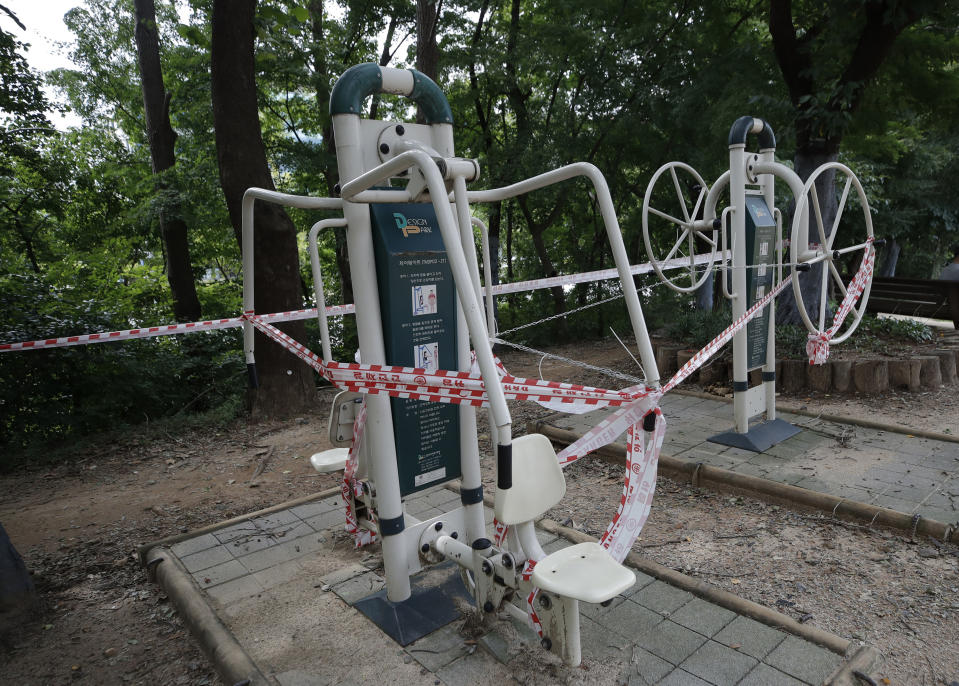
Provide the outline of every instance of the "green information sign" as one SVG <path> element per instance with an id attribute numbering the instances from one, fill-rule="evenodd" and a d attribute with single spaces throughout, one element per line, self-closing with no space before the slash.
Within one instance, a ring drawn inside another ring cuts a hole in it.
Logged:
<path id="1" fill-rule="evenodd" d="M 746 232 L 747 262 L 750 267 L 747 271 L 746 285 L 747 291 L 747 309 L 763 298 L 772 289 L 776 260 L 776 251 L 777 229 L 775 220 L 763 197 L 754 195 L 746 195 Z M 751 370 L 763 366 L 766 362 L 770 308 L 766 308 L 749 322 L 746 329 L 747 345 L 747 368 Z"/>
<path id="2" fill-rule="evenodd" d="M 456 298 L 453 279 L 432 204 L 371 204 L 373 240 L 387 364 L 421 368 L 429 372 L 456 369 Z M 401 492 L 403 496 L 460 477 L 459 408 L 455 405 L 393 398 L 391 402 Z"/>

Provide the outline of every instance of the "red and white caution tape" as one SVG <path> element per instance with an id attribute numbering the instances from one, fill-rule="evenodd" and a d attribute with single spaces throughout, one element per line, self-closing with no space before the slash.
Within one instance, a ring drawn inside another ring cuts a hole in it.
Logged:
<path id="1" fill-rule="evenodd" d="M 130 329 L 126 330 L 85 334 L 14 343 L 0 344 L 0 352 L 6 352 L 64 347 L 163 336 L 241 327 L 247 317 L 242 315 L 237 317 Z M 261 315 L 257 315 L 263 320 L 274 323 L 307 319 L 316 317 L 316 308 L 305 309 Z M 327 316 L 331 316 L 355 312 L 354 304 L 326 307 Z"/>
<path id="2" fill-rule="evenodd" d="M 359 453 L 362 448 L 363 434 L 366 418 L 366 406 L 364 402 L 354 422 L 352 441 L 345 467 L 341 490 L 341 496 L 344 502 L 346 518 L 345 530 L 353 536 L 354 544 L 357 548 L 376 542 L 376 532 L 359 525 L 354 508 L 354 499 L 362 494 L 362 486 L 357 482 L 355 477 L 358 466 Z"/>
<path id="3" fill-rule="evenodd" d="M 541 589 L 533 587 L 526 600 L 527 604 L 527 612 L 531 626 L 537 633 L 542 638 L 544 634 L 541 623 L 535 611 L 534 604 L 535 599 Z M 521 578 L 525 581 L 530 581 L 536 564 L 535 560 L 527 560 L 521 573 Z"/>
<path id="4" fill-rule="evenodd" d="M 244 316 L 221 319 L 146 327 L 117 331 L 84 334 L 22 342 L 0 344 L 0 352 L 7 352 L 72 346 L 197 332 L 241 327 L 245 320 Z M 498 285 L 492 287 L 493 295 L 521 292 L 618 278 L 618 270 L 609 269 Z M 316 318 L 317 312 L 316 307 L 276 313 L 259 315 L 263 320 L 273 323 Z M 327 316 L 339 316 L 355 313 L 355 306 L 350 304 L 325 307 Z M 651 272 L 652 268 L 648 262 L 629 268 L 633 275 Z M 709 262 L 709 255 L 697 255 L 693 258 L 696 264 Z M 682 266 L 677 258 L 676 264 L 665 264 L 664 269 Z"/>
<path id="5" fill-rule="evenodd" d="M 832 325 L 824 331 L 809 334 L 806 346 L 806 350 L 810 365 L 822 365 L 827 361 L 829 354 L 829 344 L 869 283 L 871 283 L 875 258 L 874 237 L 869 237 L 866 242 L 867 246 L 861 265 L 854 276 L 844 297 L 835 315 Z M 819 297 L 827 297 L 824 292 Z"/>

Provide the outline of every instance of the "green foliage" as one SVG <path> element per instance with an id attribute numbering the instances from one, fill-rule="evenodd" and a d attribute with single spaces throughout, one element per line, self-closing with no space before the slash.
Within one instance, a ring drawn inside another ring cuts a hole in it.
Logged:
<path id="1" fill-rule="evenodd" d="M 17 448 L 36 440 L 63 439 L 128 424 L 134 424 L 187 409 L 202 412 L 225 404 L 235 407 L 238 390 L 234 379 L 244 368 L 235 352 L 238 336 L 233 330 L 179 338 L 169 337 L 33 351 L 0 354 L 0 445 Z M 104 310 L 101 302 L 83 298 L 74 288 L 53 288 L 39 276 L 8 275 L 0 278 L 0 336 L 5 340 L 33 340 L 60 337 L 83 332 L 117 330 L 130 322 L 117 311 Z"/>
<path id="2" fill-rule="evenodd" d="M 457 0 L 439 5 L 440 85 L 452 104 L 458 155 L 479 159 L 483 173 L 475 188 L 502 186 L 578 160 L 595 163 L 608 180 L 631 262 L 646 262 L 640 226 L 643 195 L 653 171 L 670 159 L 690 162 L 711 185 L 728 165 L 726 137 L 730 124 L 745 113 L 764 117 L 776 130 L 780 160 L 794 154 L 799 127 L 815 119 L 821 136 L 844 133 L 842 156 L 866 185 L 878 236 L 894 237 L 903 247 L 899 273 L 927 278 L 939 267 L 946 247 L 959 241 L 959 196 L 948 185 L 959 173 L 957 21 L 954 3 L 922 4 L 923 19 L 905 29 L 873 82 L 844 84 L 837 71 L 847 62 L 866 3 L 793 2 L 795 22 L 818 56 L 807 76 L 818 86 L 802 102 L 792 103 L 773 53 L 766 6 L 740 0 L 697 4 L 511 0 L 507 2 Z M 71 55 L 79 67 L 47 75 L 85 126 L 50 136 L 40 76 L 28 70 L 17 36 L 0 31 L 0 243 L 0 338 L 3 342 L 169 322 L 172 309 L 157 221 L 160 213 L 180 215 L 190 228 L 190 250 L 204 317 L 232 316 L 240 310 L 241 258 L 219 186 L 210 99 L 210 1 L 157 2 L 157 25 L 178 161 L 156 193 L 145 136 L 130 0 L 83 0 L 66 19 L 78 39 Z M 243 391 L 239 335 L 223 333 L 0 355 L 0 444 L 14 446 L 38 439 L 79 436 L 112 424 L 238 407 Z M 352 64 L 380 60 L 386 35 L 389 66 L 411 66 L 415 57 L 415 5 L 409 0 L 318 2 L 258 0 L 256 62 L 263 135 L 277 188 L 285 192 L 329 196 L 338 180 L 327 101 L 335 79 Z M 498 279 L 505 282 L 608 268 L 613 264 L 592 188 L 580 179 L 518 199 L 479 209 L 499 245 Z M 701 312 L 647 275 L 636 280 L 649 328 L 700 346 L 726 327 L 729 311 Z M 499 326 L 502 331 L 616 296 L 620 286 L 610 281 L 501 297 Z M 631 332 L 621 299 L 512 333 L 510 339 L 535 344 Z M 339 229 L 319 236 L 327 303 L 343 303 L 344 291 L 335 261 L 345 234 Z M 897 324 L 867 320 L 856 340 L 921 340 L 923 332 L 900 330 Z M 350 359 L 356 346 L 351 317 L 330 320 L 337 359 Z M 368 103 L 380 119 L 413 117 L 404 99 L 383 96 Z M 779 326 L 778 349 L 804 353 L 806 330 Z M 325 214 L 295 209 L 290 215 L 302 233 Z M 661 257 L 677 238 L 669 232 L 652 236 Z M 311 284 L 305 238 L 301 243 L 301 275 Z M 317 326 L 307 326 L 309 346 L 319 349 Z"/>
<path id="3" fill-rule="evenodd" d="M 880 347 L 891 341 L 904 341 L 912 343 L 930 343 L 934 338 L 932 330 L 929 326 L 913 320 L 889 318 L 880 318 L 873 315 L 865 315 L 853 337 L 854 344 L 858 345 L 860 340 L 875 339 Z"/>
<path id="4" fill-rule="evenodd" d="M 710 310 L 688 309 L 679 312 L 672 321 L 667 324 L 665 328 L 666 335 L 669 339 L 684 342 L 696 349 L 700 349 L 712 340 L 728 327 L 732 320 L 731 311 L 726 307 Z"/>

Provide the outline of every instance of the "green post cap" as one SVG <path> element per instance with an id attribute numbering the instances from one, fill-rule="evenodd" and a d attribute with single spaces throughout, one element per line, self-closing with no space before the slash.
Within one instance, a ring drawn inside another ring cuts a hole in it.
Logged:
<path id="1" fill-rule="evenodd" d="M 382 91 L 382 72 L 380 66 L 374 63 L 363 63 L 350 68 L 342 74 L 335 84 L 331 93 L 330 108 L 331 115 L 344 114 L 360 114 L 363 102 L 367 97 Z M 450 106 L 445 96 L 433 80 L 420 72 L 410 69 L 413 75 L 414 85 L 410 98 L 420 106 L 428 124 L 445 123 L 452 124 L 453 120 Z"/>

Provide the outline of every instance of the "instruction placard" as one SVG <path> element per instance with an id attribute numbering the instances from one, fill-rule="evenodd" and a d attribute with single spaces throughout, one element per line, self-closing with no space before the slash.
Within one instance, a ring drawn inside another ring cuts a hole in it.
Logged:
<path id="1" fill-rule="evenodd" d="M 431 374 L 441 369 L 456 370 L 456 297 L 452 275 L 432 204 L 371 204 L 374 249 L 387 364 L 420 368 Z M 402 496 L 460 477 L 459 411 L 456 405 L 404 399 L 390 399 Z"/>
<path id="2" fill-rule="evenodd" d="M 746 310 L 765 296 L 773 286 L 774 273 L 777 262 L 777 229 L 775 220 L 764 199 L 760 196 L 746 195 L 746 232 L 747 262 L 750 267 L 747 271 L 746 285 L 747 293 Z M 767 306 L 747 324 L 746 331 L 747 345 L 747 369 L 754 369 L 763 366 L 766 360 L 770 308 Z"/>

